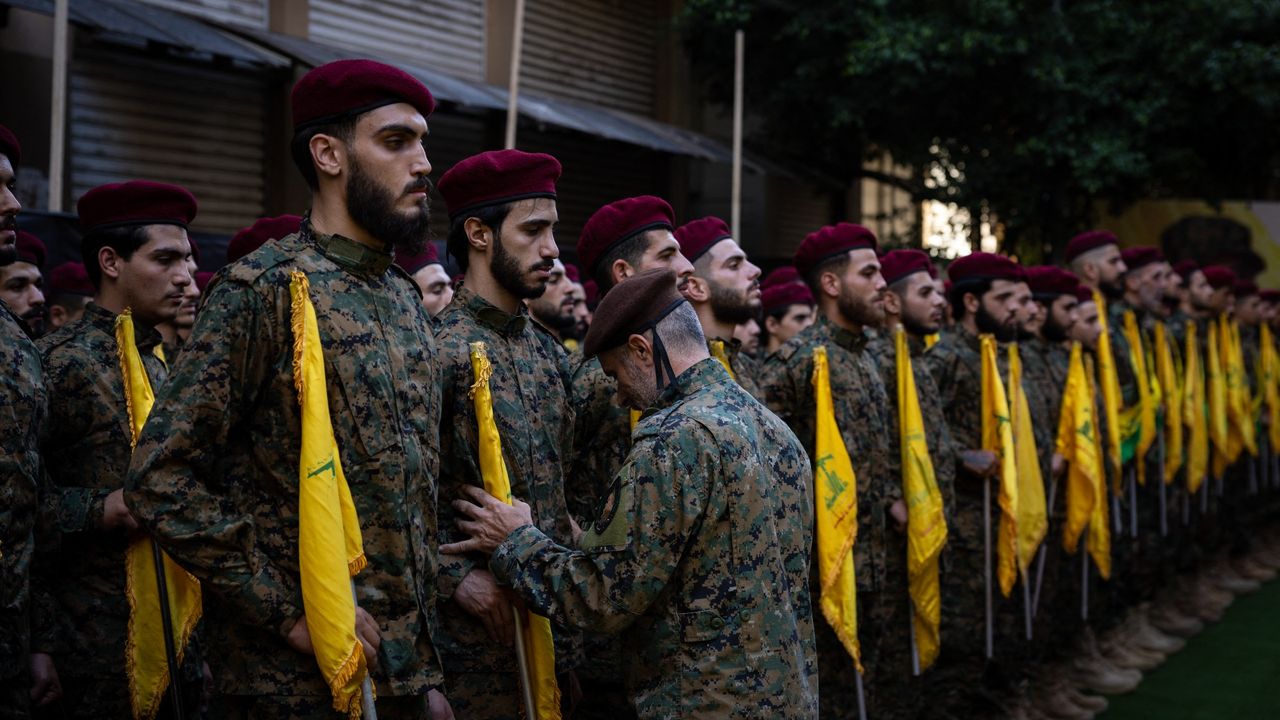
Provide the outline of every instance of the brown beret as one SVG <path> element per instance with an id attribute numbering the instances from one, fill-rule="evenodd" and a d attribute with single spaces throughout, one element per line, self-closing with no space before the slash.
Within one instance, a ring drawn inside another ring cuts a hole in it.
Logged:
<path id="1" fill-rule="evenodd" d="M 306 73 L 294 86 L 291 93 L 291 105 L 294 130 L 310 125 L 332 122 L 350 116 L 355 116 L 383 106 L 403 102 L 408 103 L 424 116 L 429 116 L 435 107 L 435 101 L 429 90 L 417 79 L 400 69 L 393 66 L 367 59 L 344 59 L 318 66 Z"/>
<path id="2" fill-rule="evenodd" d="M 801 275 L 806 275 L 815 267 L 825 261 L 858 249 L 867 249 L 876 250 L 878 246 L 874 233 L 863 226 L 845 222 L 841 222 L 834 225 L 826 226 L 810 234 L 802 241 L 793 258 L 794 265 Z"/>
<path id="3" fill-rule="evenodd" d="M 936 278 L 936 269 L 929 255 L 921 250 L 911 249 L 898 249 L 887 252 L 880 257 L 881 274 L 886 284 L 890 285 L 906 277 L 919 272 L 927 273 L 932 278 Z"/>
<path id="4" fill-rule="evenodd" d="M 1165 261 L 1164 255 L 1159 249 L 1151 246 L 1137 246 L 1125 248 L 1120 253 L 1128 271 L 1132 271 L 1151 264 Z"/>
<path id="5" fill-rule="evenodd" d="M 96 230 L 133 225 L 176 225 L 185 229 L 197 214 L 197 203 L 193 195 L 183 187 L 165 183 L 139 180 L 101 185 L 86 192 L 76 203 L 82 230 L 86 235 Z"/>
<path id="6" fill-rule="evenodd" d="M 686 300 L 678 291 L 676 274 L 668 268 L 656 268 L 639 273 L 616 286 L 601 299 L 583 343 L 584 358 L 591 358 L 602 352 L 624 344 L 631 335 L 642 333 L 653 327 Z"/>
<path id="7" fill-rule="evenodd" d="M 1098 248 L 1108 245 L 1118 245 L 1118 239 L 1112 232 L 1105 230 L 1094 230 L 1079 234 L 1069 241 L 1064 252 L 1064 261 L 1068 264 L 1079 256 Z"/>
<path id="8" fill-rule="evenodd" d="M 682 254 L 692 263 L 698 259 L 720 241 L 733 238 L 730 230 L 726 223 L 718 217 L 710 216 L 689 222 L 674 231 L 674 235 L 680 246 Z"/>

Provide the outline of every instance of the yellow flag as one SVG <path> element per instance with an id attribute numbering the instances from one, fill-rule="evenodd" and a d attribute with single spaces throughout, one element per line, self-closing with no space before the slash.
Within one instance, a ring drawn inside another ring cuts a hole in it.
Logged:
<path id="1" fill-rule="evenodd" d="M 926 349 L 933 347 L 940 339 L 940 333 L 932 333 L 924 336 L 924 341 Z"/>
<path id="2" fill-rule="evenodd" d="M 1235 459 L 1231 454 L 1229 423 L 1228 392 L 1223 366 L 1222 349 L 1225 345 L 1223 338 L 1225 327 L 1221 327 L 1216 321 L 1211 320 L 1208 325 L 1207 354 L 1207 385 L 1209 436 L 1213 446 L 1213 474 L 1219 478 L 1225 470 L 1227 465 Z"/>
<path id="3" fill-rule="evenodd" d="M 1086 542 L 1087 549 L 1099 570 L 1099 574 L 1105 579 L 1109 579 L 1111 575 L 1111 544 L 1109 510 L 1107 499 L 1107 488 L 1101 460 L 1103 453 L 1102 438 L 1096 431 L 1093 435 L 1094 443 L 1094 455 L 1099 458 L 1098 469 L 1093 490 L 1095 500 L 1090 517 Z M 1089 384 L 1089 396 L 1093 403 L 1093 418 L 1099 417 L 1096 401 L 1098 392 L 1094 383 L 1095 371 L 1091 357 L 1085 357 L 1085 366 L 1086 378 Z"/>
<path id="4" fill-rule="evenodd" d="M 1145 484 L 1146 477 L 1145 468 L 1146 456 L 1157 435 L 1156 423 L 1158 404 L 1158 394 L 1153 387 L 1147 365 L 1142 332 L 1138 326 L 1135 313 L 1131 310 L 1125 310 L 1122 315 L 1123 321 L 1122 331 L 1129 345 L 1130 361 L 1134 372 L 1138 395 L 1138 405 L 1134 407 L 1134 421 L 1132 426 L 1122 428 L 1122 435 L 1137 435 L 1134 456 L 1137 462 L 1137 479 L 1140 484 Z"/>
<path id="5" fill-rule="evenodd" d="M 820 583 L 820 604 L 824 616 L 852 658 L 859 672 L 863 671 L 857 632 L 856 589 L 853 550 L 857 535 L 857 484 L 852 464 L 835 418 L 830 383 L 828 358 L 825 345 L 813 349 L 813 383 L 816 403 L 815 416 L 815 487 L 817 548 Z"/>
<path id="6" fill-rule="evenodd" d="M 1185 347 L 1185 359 L 1182 418 L 1188 429 L 1186 447 L 1187 489 L 1192 494 L 1196 493 L 1207 474 L 1209 467 L 1209 423 L 1207 409 L 1207 390 L 1202 357 L 1197 336 L 1198 330 L 1194 321 L 1188 320 L 1186 324 Z"/>
<path id="7" fill-rule="evenodd" d="M 1097 350 L 1098 364 L 1097 373 L 1102 392 L 1103 406 L 1102 418 L 1105 426 L 1106 436 L 1105 448 L 1114 483 L 1118 485 L 1121 474 L 1121 438 L 1120 417 L 1121 395 L 1115 362 L 1110 341 L 1106 303 L 1101 293 L 1095 290 L 1093 295 L 1098 311 L 1100 330 Z"/>
<path id="8" fill-rule="evenodd" d="M 1267 323 L 1263 322 L 1260 329 L 1259 378 L 1259 389 L 1262 391 L 1269 420 L 1269 440 L 1273 452 L 1280 452 L 1280 356 L 1277 352 L 1273 336 Z"/>
<path id="9" fill-rule="evenodd" d="M 1017 525 L 1018 494 L 1017 463 L 1008 402 L 997 364 L 995 339 L 989 335 L 982 335 L 980 341 L 981 346 L 982 422 L 982 448 L 995 453 L 999 461 L 998 484 L 998 503 L 1000 510 L 997 551 L 999 584 L 1003 595 L 1008 596 L 1017 577 L 1019 565 L 1019 535 Z"/>
<path id="10" fill-rule="evenodd" d="M 299 461 L 299 565 L 305 616 L 319 670 L 331 689 L 333 709 L 355 719 L 361 716 L 361 685 L 368 672 L 364 653 L 355 631 L 356 606 L 351 578 L 366 566 L 358 515 L 345 477 L 330 417 L 324 357 L 315 311 L 309 296 L 309 284 L 305 274 L 295 270 L 291 276 L 291 325 L 294 341 L 292 370 L 301 410 L 301 449 Z"/>
<path id="11" fill-rule="evenodd" d="M 939 557 L 948 535 L 943 502 L 936 480 L 929 451 L 905 333 L 900 325 L 895 332 L 897 398 L 903 489 L 908 511 L 907 546 L 909 592 L 914 609 L 913 628 L 921 671 L 931 666 L 939 654 L 940 644 L 939 630 L 941 605 L 939 579 Z"/>
<path id="12" fill-rule="evenodd" d="M 471 342 L 470 356 L 474 377 L 471 394 L 477 416 L 480 468 L 486 492 L 508 504 L 512 504 L 512 490 L 501 447 L 501 440 L 494 416 L 489 380 L 493 371 L 483 342 Z M 523 635 L 521 639 L 528 662 L 528 676 L 520 679 L 525 686 L 531 688 L 537 720 L 557 720 L 561 717 L 560 706 L 560 693 L 555 674 L 555 657 L 552 630 L 548 618 L 524 610 L 517 610 L 523 613 Z"/>
<path id="13" fill-rule="evenodd" d="M 1183 390 L 1180 377 L 1175 368 L 1172 351 L 1168 341 L 1165 323 L 1160 322 L 1155 325 L 1154 334 L 1154 346 L 1156 370 L 1164 401 L 1165 461 L 1163 481 L 1168 484 L 1173 482 L 1184 461 Z"/>
<path id="14" fill-rule="evenodd" d="M 152 538 L 141 536 L 130 541 L 126 553 L 126 592 L 130 607 L 126 644 L 126 673 L 128 677 L 133 717 L 148 719 L 156 716 L 170 682 Z M 116 318 L 115 333 L 131 434 L 131 446 L 135 445 L 154 402 L 154 394 L 136 344 L 131 311 L 127 309 Z M 179 667 L 182 662 L 189 639 L 202 613 L 202 601 L 199 582 L 166 554 L 162 554 L 173 642 Z"/>
<path id="15" fill-rule="evenodd" d="M 1048 523 L 1043 481 L 1027 398 L 1022 383 L 1022 369 L 1017 343 L 1011 343 L 1008 347 L 1009 377 L 1008 391 L 1017 474 L 1016 512 L 1019 569 L 1024 576 L 1039 546 L 1047 532 Z"/>
<path id="16" fill-rule="evenodd" d="M 1256 431 L 1256 420 L 1253 413 L 1251 393 L 1245 366 L 1239 324 L 1234 319 L 1228 322 L 1224 319 L 1226 330 L 1224 336 L 1227 340 L 1227 346 L 1225 350 L 1226 373 L 1229 399 L 1228 403 L 1230 422 L 1235 431 L 1230 434 L 1239 447 L 1232 459 L 1238 458 L 1240 450 L 1246 450 L 1252 455 L 1257 456 Z"/>
<path id="17" fill-rule="evenodd" d="M 710 355 L 720 362 L 732 379 L 736 380 L 736 376 L 730 365 L 725 349 L 725 343 L 721 340 L 709 340 L 709 351 Z"/>
<path id="18" fill-rule="evenodd" d="M 1070 553 L 1075 553 L 1080 536 L 1089 524 L 1096 502 L 1106 502 L 1105 494 L 1095 496 L 1096 488 L 1103 488 L 1101 457 L 1096 454 L 1098 429 L 1094 412 L 1094 400 L 1086 374 L 1079 342 L 1073 342 L 1062 400 L 1056 442 L 1056 452 L 1067 461 L 1067 473 L 1065 493 L 1066 507 L 1066 521 L 1063 528 L 1063 547 Z"/>

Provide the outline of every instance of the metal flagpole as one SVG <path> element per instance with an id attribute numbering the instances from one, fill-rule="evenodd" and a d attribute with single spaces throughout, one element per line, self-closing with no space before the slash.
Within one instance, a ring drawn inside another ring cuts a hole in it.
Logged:
<path id="1" fill-rule="evenodd" d="M 1258 466 L 1259 458 L 1252 456 L 1248 459 L 1249 471 L 1249 491 L 1250 495 L 1257 495 L 1259 491 L 1258 478 Z"/>
<path id="2" fill-rule="evenodd" d="M 1081 616 L 1082 620 L 1088 621 L 1089 582 L 1089 561 L 1087 549 L 1082 546 L 1080 550 L 1080 554 L 1082 559 L 1082 587 Z"/>
<path id="3" fill-rule="evenodd" d="M 745 41 L 744 31 L 740 29 L 735 32 L 734 97 L 733 104 L 731 202 L 731 233 L 738 242 L 742 244 L 741 227 L 742 153 L 743 129 Z"/>
<path id="4" fill-rule="evenodd" d="M 361 683 L 361 701 L 362 717 L 366 720 L 377 720 L 377 714 L 374 697 L 371 676 L 367 671 Z M 352 578 L 350 584 L 353 606 L 358 607 L 358 602 L 354 578 Z"/>
<path id="5" fill-rule="evenodd" d="M 1032 617 L 1038 616 L 1038 607 L 1046 563 L 1047 543 L 1042 543 L 1038 552 L 1035 585 L 1032 602 Z M 1052 523 L 1056 499 L 1057 478 L 1052 478 L 1051 482 L 1047 510 L 1048 522 Z M 1050 537 L 1053 533 L 1047 533 L 1045 537 Z"/>
<path id="6" fill-rule="evenodd" d="M 1130 523 L 1130 537 L 1135 540 L 1138 536 L 1137 527 L 1137 506 L 1138 502 L 1136 476 L 1136 468 L 1130 467 L 1128 474 L 1129 509 Z"/>
<path id="7" fill-rule="evenodd" d="M 524 642 L 524 625 L 521 608 L 513 606 L 513 615 L 515 627 L 517 660 L 520 676 L 520 682 L 523 701 L 527 720 L 537 720 L 536 707 L 534 702 L 532 685 L 530 681 L 529 665 Z"/>
<path id="8" fill-rule="evenodd" d="M 1201 507 L 1200 508 L 1201 515 L 1207 515 L 1209 507 L 1209 487 L 1213 479 L 1207 476 L 1202 482 L 1200 502 Z"/>
<path id="9" fill-rule="evenodd" d="M 914 607 L 912 602 L 908 596 L 909 626 L 909 631 L 912 667 L 913 676 L 919 676 L 921 673 L 919 656 L 916 637 L 914 630 Z"/>
<path id="10" fill-rule="evenodd" d="M 1159 529 L 1161 538 L 1168 536 L 1167 511 L 1167 492 L 1165 480 L 1166 458 L 1165 435 L 1163 429 L 1158 433 L 1157 440 L 1158 474 L 1157 481 L 1159 485 L 1158 491 L 1159 513 Z"/>
<path id="11" fill-rule="evenodd" d="M 51 107 L 48 210 L 59 213 L 63 209 L 66 121 L 67 71 L 69 59 L 68 24 L 70 0 L 55 0 L 54 7 Z"/>
<path id="12" fill-rule="evenodd" d="M 993 631 L 992 561 L 991 524 L 991 479 L 987 478 L 984 482 L 984 536 L 985 594 L 985 632 L 986 656 L 989 660 L 994 655 Z"/>
<path id="13" fill-rule="evenodd" d="M 505 137 L 505 149 L 515 149 L 518 114 L 518 103 L 519 79 L 521 63 L 525 0 L 516 0 L 515 4 L 509 76 L 507 119 Z"/>
<path id="14" fill-rule="evenodd" d="M 862 673 L 855 669 L 855 685 L 858 708 L 858 716 L 859 720 L 867 720 L 865 697 L 863 683 Z"/>
<path id="15" fill-rule="evenodd" d="M 1024 623 L 1026 639 L 1029 641 L 1033 639 L 1032 621 L 1033 609 L 1032 611 L 1031 592 L 1029 578 L 1026 572 L 1020 572 L 1020 579 L 1023 587 L 1024 605 Z"/>
<path id="16" fill-rule="evenodd" d="M 1123 525 L 1122 518 L 1120 512 L 1120 495 L 1114 492 L 1110 492 L 1110 488 L 1107 489 L 1110 493 L 1112 506 L 1111 513 L 1113 524 L 1113 535 L 1118 536 L 1122 533 Z"/>
<path id="17" fill-rule="evenodd" d="M 166 575 L 164 565 L 164 557 L 159 545 L 152 539 L 148 539 L 152 549 L 159 599 L 166 658 L 169 674 L 169 694 L 174 717 L 182 720 L 185 716 L 182 705 L 180 687 L 179 689 L 180 676 L 176 650 L 173 637 L 173 625 L 170 611 Z"/>

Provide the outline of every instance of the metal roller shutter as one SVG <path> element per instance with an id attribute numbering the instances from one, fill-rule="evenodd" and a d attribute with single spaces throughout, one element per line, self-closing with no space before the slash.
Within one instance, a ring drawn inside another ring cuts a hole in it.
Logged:
<path id="1" fill-rule="evenodd" d="M 486 130 L 484 118 L 479 116 L 436 112 L 428 118 L 429 134 L 426 144 L 428 158 L 432 165 L 431 179 L 434 184 L 451 168 L 461 160 L 485 150 L 485 138 Z M 431 197 L 432 216 L 431 229 L 433 239 L 442 241 L 446 239 L 449 228 L 449 220 L 443 197 L 434 190 Z"/>
<path id="2" fill-rule="evenodd" d="M 201 205 L 194 227 L 201 231 L 231 233 L 263 214 L 267 91 L 265 78 L 93 47 L 78 47 L 69 74 L 68 156 L 72 201 L 95 185 L 132 179 L 148 179 L 179 184 L 191 190 Z"/>
<path id="3" fill-rule="evenodd" d="M 527 4 L 526 11 L 521 84 L 530 91 L 564 97 L 649 116 L 653 116 L 656 67 L 656 32 L 659 21 L 653 0 L 597 0 L 593 2 L 573 2 L 569 0 L 539 0 Z"/>
<path id="4" fill-rule="evenodd" d="M 141 0 L 139 1 L 169 9 L 230 24 L 262 29 L 266 29 L 268 16 L 268 0 Z"/>
<path id="5" fill-rule="evenodd" d="M 396 57 L 443 71 L 461 78 L 475 80 L 484 80 L 484 3 L 479 0 L 312 0 L 310 7 L 310 40 L 391 58 Z"/>

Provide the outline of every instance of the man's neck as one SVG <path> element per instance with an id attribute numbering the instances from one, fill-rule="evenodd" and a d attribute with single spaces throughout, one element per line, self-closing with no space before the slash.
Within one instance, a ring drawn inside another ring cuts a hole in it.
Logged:
<path id="1" fill-rule="evenodd" d="M 116 291 L 114 287 L 110 286 L 104 278 L 103 285 L 95 295 L 93 299 L 94 304 L 107 311 L 117 315 L 121 314 L 127 306 L 127 301 L 121 294 Z"/>
<path id="2" fill-rule="evenodd" d="M 710 307 L 709 303 L 700 303 L 694 306 L 705 336 L 708 340 L 719 339 L 727 341 L 732 339 L 735 326 L 717 319 Z"/>
<path id="3" fill-rule="evenodd" d="M 488 303 L 510 314 L 517 314 L 520 308 L 521 300 L 501 285 L 491 273 L 484 256 L 472 257 L 470 261 L 465 281 L 465 286 Z"/>
<path id="4" fill-rule="evenodd" d="M 830 323 L 847 331 L 856 335 L 862 334 L 863 330 L 863 325 L 851 321 L 842 314 L 833 302 L 824 305 L 822 309 L 823 314 Z"/>
<path id="5" fill-rule="evenodd" d="M 561 332 L 540 320 L 530 309 L 529 317 L 540 327 L 553 336 L 558 341 L 563 342 L 563 338 Z"/>
<path id="6" fill-rule="evenodd" d="M 966 314 L 959 324 L 964 330 L 975 337 L 980 334 L 976 324 L 976 318 L 971 314 Z"/>
<path id="7" fill-rule="evenodd" d="M 340 235 L 372 249 L 385 252 L 389 250 L 387 242 L 376 239 L 353 221 L 344 203 L 326 202 L 322 194 L 315 194 L 313 198 L 313 206 L 310 212 L 311 227 L 315 233 L 326 235 Z"/>
<path id="8" fill-rule="evenodd" d="M 1135 293 L 1125 292 L 1122 297 L 1123 302 L 1127 304 L 1131 308 L 1138 310 L 1142 308 L 1141 297 Z"/>

